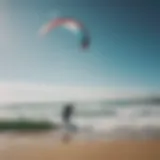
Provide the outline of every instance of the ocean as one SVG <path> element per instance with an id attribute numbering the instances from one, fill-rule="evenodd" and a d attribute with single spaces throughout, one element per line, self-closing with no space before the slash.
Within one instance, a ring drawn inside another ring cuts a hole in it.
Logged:
<path id="1" fill-rule="evenodd" d="M 127 137 L 127 134 L 133 137 L 137 137 L 138 133 L 142 137 L 156 137 L 160 138 L 160 105 L 142 104 L 137 105 L 133 104 L 129 105 L 129 104 L 125 105 L 119 104 L 111 105 L 107 103 L 97 102 L 86 102 L 80 103 L 74 103 L 75 108 L 75 112 L 73 117 L 72 122 L 79 130 L 92 133 L 101 133 L 101 136 L 103 136 L 103 133 L 108 133 L 108 136 L 113 137 L 111 136 L 117 137 L 115 136 Z M 57 102 L 59 103 L 49 103 L 19 104 L 1 105 L 0 110 L 0 119 L 19 119 L 21 118 L 26 119 L 43 120 L 47 120 L 56 123 L 61 123 L 61 112 L 65 104 L 66 103 Z"/>

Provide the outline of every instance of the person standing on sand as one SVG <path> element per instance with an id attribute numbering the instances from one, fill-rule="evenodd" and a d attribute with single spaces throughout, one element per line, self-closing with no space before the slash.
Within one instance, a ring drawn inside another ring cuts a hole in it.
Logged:
<path id="1" fill-rule="evenodd" d="M 62 141 L 65 142 L 69 142 L 71 139 L 71 134 L 70 136 L 71 128 L 71 118 L 73 114 L 74 106 L 72 104 L 68 104 L 63 108 L 62 113 L 62 120 L 64 125 L 65 131 L 64 136 L 63 134 Z"/>

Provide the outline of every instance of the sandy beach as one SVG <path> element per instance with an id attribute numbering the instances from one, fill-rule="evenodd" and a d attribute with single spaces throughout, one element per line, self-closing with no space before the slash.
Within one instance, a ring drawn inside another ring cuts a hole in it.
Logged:
<path id="1" fill-rule="evenodd" d="M 89 141 L 79 141 L 75 140 L 68 144 L 64 144 L 61 142 L 56 140 L 47 134 L 41 134 L 15 135 L 11 134 L 9 135 L 3 134 L 5 135 L 1 135 L 0 142 L 0 160 L 55 160 L 108 160 L 160 160 L 160 140 L 123 140 L 101 141 L 97 140 Z"/>

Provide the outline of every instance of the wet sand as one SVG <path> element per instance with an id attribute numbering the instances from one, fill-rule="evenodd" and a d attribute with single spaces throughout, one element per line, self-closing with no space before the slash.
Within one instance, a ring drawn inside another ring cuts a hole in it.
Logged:
<path id="1" fill-rule="evenodd" d="M 56 139 L 54 139 L 52 134 L 36 134 L 31 134 L 15 135 L 11 134 L 6 136 L 6 134 L 0 136 L 0 160 L 160 160 L 160 140 L 126 140 L 102 141 L 97 140 L 89 141 L 79 141 L 75 140 L 69 143 L 70 144 L 65 144 Z"/>

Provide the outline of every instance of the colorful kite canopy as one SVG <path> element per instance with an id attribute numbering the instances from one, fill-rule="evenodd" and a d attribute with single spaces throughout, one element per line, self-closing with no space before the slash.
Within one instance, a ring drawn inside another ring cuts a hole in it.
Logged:
<path id="1" fill-rule="evenodd" d="M 40 30 L 40 34 L 43 36 L 50 32 L 51 31 L 58 27 L 62 27 L 68 29 L 73 32 L 75 32 L 79 34 L 80 34 L 81 39 L 80 40 L 82 48 L 84 48 L 84 49 L 89 47 L 90 43 L 90 39 L 88 31 L 86 29 L 82 23 L 71 18 L 59 18 L 49 21 L 49 23 L 45 24 Z"/>

